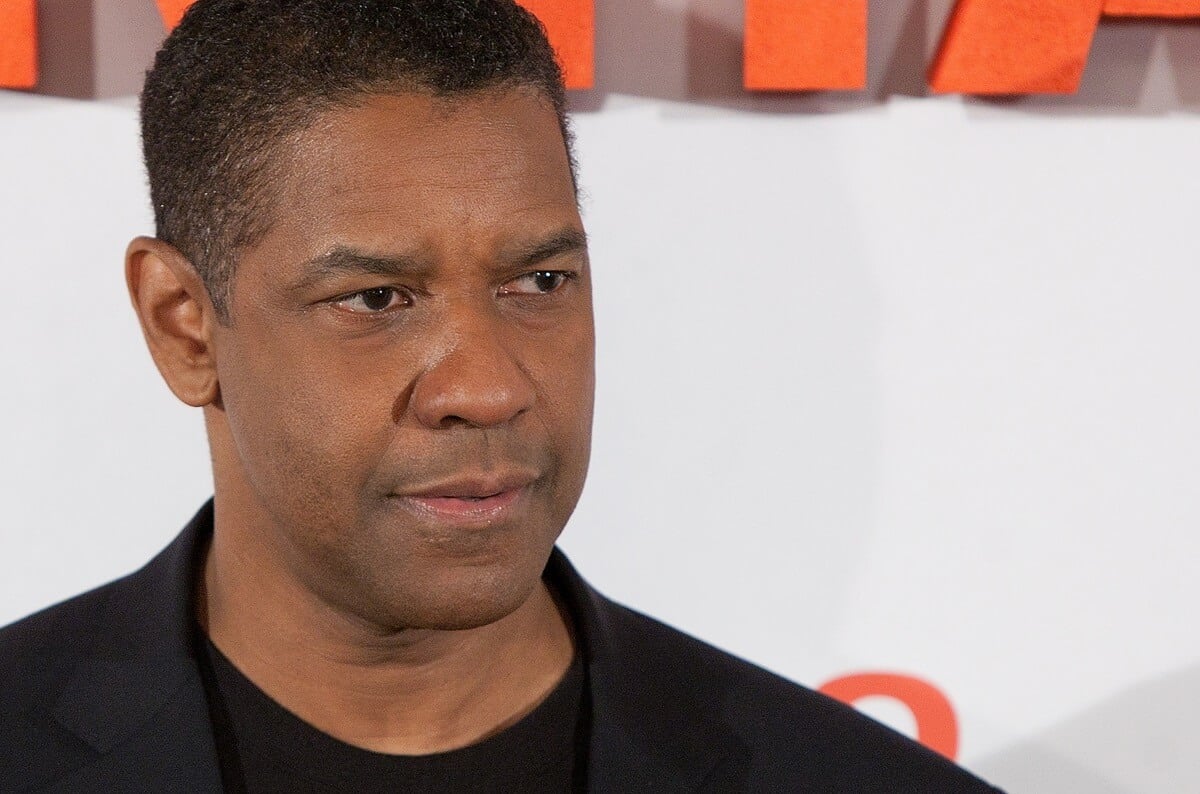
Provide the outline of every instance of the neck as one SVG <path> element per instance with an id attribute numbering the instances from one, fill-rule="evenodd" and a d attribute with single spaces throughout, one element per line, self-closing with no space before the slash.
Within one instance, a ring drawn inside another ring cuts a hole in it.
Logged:
<path id="1" fill-rule="evenodd" d="M 289 576 L 269 549 L 254 541 L 264 533 L 224 522 L 218 509 L 216 530 L 198 585 L 198 618 L 211 640 L 238 669 L 274 700 L 319 730 L 352 745 L 378 752 L 415 755 L 441 752 L 473 744 L 513 724 L 539 704 L 561 680 L 575 652 L 565 617 L 543 581 L 514 612 L 486 626 L 456 631 L 385 629 L 330 605 Z"/>

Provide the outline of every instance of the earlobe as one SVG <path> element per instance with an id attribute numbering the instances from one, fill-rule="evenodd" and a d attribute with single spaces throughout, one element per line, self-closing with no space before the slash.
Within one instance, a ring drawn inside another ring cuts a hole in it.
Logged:
<path id="1" fill-rule="evenodd" d="M 193 266 L 183 254 L 166 242 L 151 237 L 137 237 L 129 244 L 126 254 L 126 279 L 132 304 L 137 315 L 153 360 L 171 391 L 184 403 L 196 407 L 212 404 L 220 398 L 213 332 L 217 319 L 205 285 Z"/>

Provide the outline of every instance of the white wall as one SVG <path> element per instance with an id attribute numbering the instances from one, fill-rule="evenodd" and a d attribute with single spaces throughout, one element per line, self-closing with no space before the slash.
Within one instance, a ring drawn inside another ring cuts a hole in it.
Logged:
<path id="1" fill-rule="evenodd" d="M 592 477 L 563 544 L 590 580 L 607 593 L 810 686 L 864 668 L 916 673 L 949 695 L 962 722 L 962 762 L 1012 791 L 1196 791 L 1200 634 L 1190 629 L 1200 551 L 1200 398 L 1197 144 L 1200 120 L 1187 109 L 1200 95 L 1177 54 L 1195 30 L 1141 23 L 1103 31 L 1080 97 L 995 104 L 919 96 L 919 68 L 935 32 L 936 4 L 900 3 L 873 14 L 872 89 L 862 95 L 748 98 L 726 80 L 737 21 L 730 3 L 660 4 L 632 22 L 601 6 L 597 91 L 576 96 L 576 122 L 597 286 L 599 390 Z M 0 496 L 0 624 L 136 567 L 170 539 L 211 488 L 199 415 L 175 404 L 152 368 L 124 294 L 120 261 L 128 237 L 151 229 L 132 100 L 82 101 L 0 92 L 0 259 L 7 271 L 0 318 Z M 909 729 L 902 711 L 877 706 L 873 713 Z"/>

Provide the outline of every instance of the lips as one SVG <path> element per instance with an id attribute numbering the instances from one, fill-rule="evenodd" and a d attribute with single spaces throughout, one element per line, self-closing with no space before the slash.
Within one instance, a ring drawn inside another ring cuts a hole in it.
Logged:
<path id="1" fill-rule="evenodd" d="M 516 510 L 522 497 L 536 478 L 536 474 L 515 471 L 497 474 L 460 476 L 452 479 L 395 494 L 391 498 L 403 506 L 428 518 L 455 523 L 489 523 L 502 519 Z"/>

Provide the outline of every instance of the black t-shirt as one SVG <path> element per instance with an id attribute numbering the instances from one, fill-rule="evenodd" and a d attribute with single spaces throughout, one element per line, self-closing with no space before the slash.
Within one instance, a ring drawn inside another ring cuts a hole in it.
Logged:
<path id="1" fill-rule="evenodd" d="M 310 792 L 353 792 L 357 794 L 408 792 L 513 792 L 536 794 L 584 791 L 588 731 L 585 668 L 579 652 L 557 688 L 529 714 L 506 730 L 474 745 L 442 753 L 420 756 L 389 755 L 357 748 L 320 731 L 282 707 L 246 677 L 201 633 L 201 667 L 210 708 L 225 792 L 306 794 Z"/>

